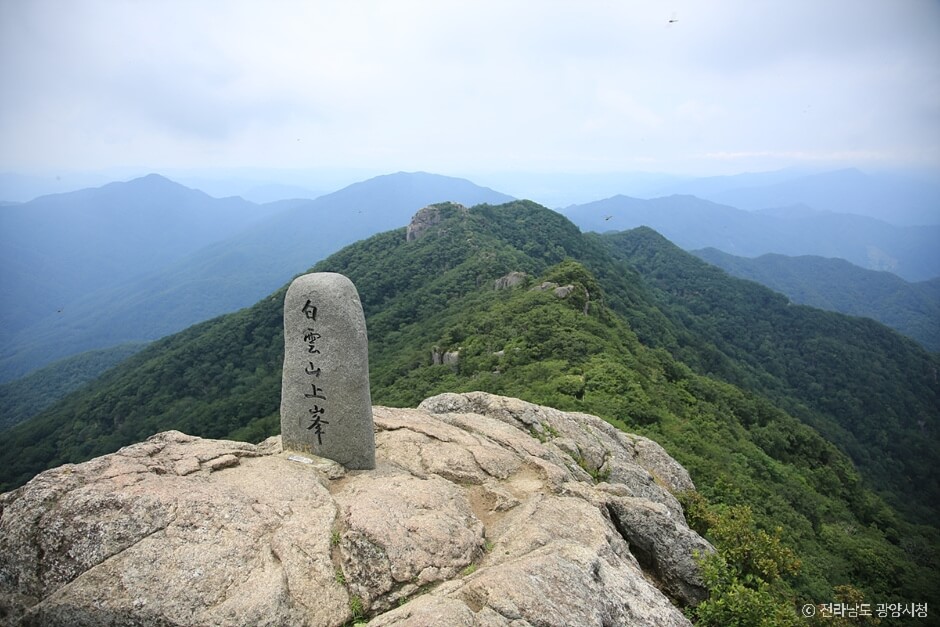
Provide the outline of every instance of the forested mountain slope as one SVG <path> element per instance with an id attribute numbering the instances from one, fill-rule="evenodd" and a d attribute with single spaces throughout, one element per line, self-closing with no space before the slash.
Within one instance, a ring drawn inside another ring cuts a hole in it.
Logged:
<path id="1" fill-rule="evenodd" d="M 442 391 L 483 390 L 597 415 L 655 438 L 690 471 L 701 492 L 722 512 L 752 513 L 757 527 L 795 550 L 802 564 L 775 575 L 772 595 L 795 602 L 835 598 L 834 586 L 849 584 L 870 599 L 928 600 L 937 589 L 937 528 L 913 524 L 867 488 L 919 482 L 924 491 L 906 514 L 929 512 L 936 483 L 936 415 L 922 415 L 925 446 L 908 451 L 927 465 L 909 469 L 893 450 L 884 467 L 870 463 L 861 477 L 845 454 L 801 419 L 835 429 L 842 418 L 825 403 L 813 406 L 787 372 L 816 365 L 810 376 L 831 377 L 837 364 L 858 383 L 820 381 L 823 390 L 852 405 L 865 402 L 889 430 L 896 421 L 902 441 L 910 444 L 907 419 L 890 413 L 900 397 L 905 411 L 920 412 L 936 401 L 937 386 L 910 369 L 934 367 L 937 360 L 881 325 L 785 304 L 787 300 L 756 284 L 732 279 L 646 229 L 608 237 L 582 234 L 564 217 L 527 201 L 498 206 L 436 206 L 440 222 L 411 242 L 399 228 L 347 247 L 316 265 L 315 270 L 346 273 L 357 285 L 368 319 L 373 403 L 410 406 L 425 396 Z M 0 460 L 5 490 L 43 468 L 96 455 L 168 428 L 204 436 L 258 439 L 278 431 L 283 288 L 250 308 L 196 326 L 154 343 L 94 384 L 9 432 Z M 457 352 L 457 365 L 433 365 L 432 350 Z M 495 281 L 511 272 L 526 273 L 519 285 L 496 290 Z M 860 333 L 867 336 L 869 364 L 856 362 Z M 756 341 L 757 356 L 749 356 L 746 341 Z M 775 340 L 785 355 L 771 359 Z M 687 503 L 693 519 L 699 510 L 694 500 Z M 744 390 L 721 380 L 738 380 Z M 787 329 L 799 338 L 786 341 Z"/>
<path id="2" fill-rule="evenodd" d="M 754 258 L 739 257 L 710 248 L 692 252 L 698 257 L 723 269 L 733 276 L 758 282 L 785 295 L 794 303 L 847 314 L 872 318 L 913 339 L 932 352 L 940 352 L 940 278 L 916 283 L 910 283 L 891 273 L 863 269 L 844 260 L 810 256 L 791 257 L 783 255 L 769 254 Z"/>
<path id="3" fill-rule="evenodd" d="M 104 372 L 145 347 L 146 343 L 128 343 L 109 348 L 93 350 L 60 360 L 17 380 L 0 384 L 0 430 L 9 428 L 37 414 L 71 392 L 96 379 Z"/>
<path id="4" fill-rule="evenodd" d="M 787 298 L 753 282 L 733 278 L 675 246 L 651 229 L 644 228 L 599 237 L 613 254 L 641 274 L 660 308 L 681 331 L 675 340 L 650 337 L 651 342 L 665 342 L 675 356 L 700 371 L 767 396 L 784 409 L 813 426 L 851 455 L 863 474 L 899 506 L 918 509 L 921 520 L 930 520 L 940 502 L 940 482 L 935 471 L 940 455 L 938 436 L 940 397 L 940 360 L 903 336 L 875 322 L 788 303 Z"/>

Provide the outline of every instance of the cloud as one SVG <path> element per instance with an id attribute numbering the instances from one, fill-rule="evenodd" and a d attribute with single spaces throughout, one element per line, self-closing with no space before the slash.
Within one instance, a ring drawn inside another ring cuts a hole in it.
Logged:
<path id="1" fill-rule="evenodd" d="M 506 168 L 563 170 L 632 168 L 642 163 L 672 171 L 744 163 L 748 154 L 764 160 L 799 161 L 821 156 L 939 163 L 934 139 L 940 126 L 940 43 L 932 26 L 940 21 L 940 5 L 928 0 L 835 0 L 823 3 L 795 0 L 774 5 L 742 0 L 651 2 L 607 0 L 592 3 L 544 2 L 299 1 L 118 2 L 97 0 L 69 3 L 36 0 L 0 3 L 0 167 L 104 167 L 113 165 L 321 167 L 325 165 L 463 171 Z"/>

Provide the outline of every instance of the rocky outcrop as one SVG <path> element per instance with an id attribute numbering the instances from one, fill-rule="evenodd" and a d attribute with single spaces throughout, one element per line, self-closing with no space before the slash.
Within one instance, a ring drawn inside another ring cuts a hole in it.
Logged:
<path id="1" fill-rule="evenodd" d="M 413 217 L 406 229 L 406 241 L 414 241 L 422 237 L 428 230 L 444 221 L 449 213 L 456 212 L 464 214 L 470 212 L 467 208 L 457 203 L 441 203 L 422 208 Z"/>
<path id="2" fill-rule="evenodd" d="M 557 283 L 546 281 L 532 288 L 533 291 L 544 291 L 551 290 L 556 298 L 565 299 L 578 290 L 578 287 L 572 284 L 560 286 Z M 584 300 L 583 313 L 587 315 L 590 308 L 590 293 L 582 285 L 581 289 L 584 295 Z"/>
<path id="3" fill-rule="evenodd" d="M 459 349 L 456 351 L 441 351 L 439 348 L 435 347 L 431 350 L 432 365 L 448 365 L 456 369 L 459 363 Z"/>
<path id="4" fill-rule="evenodd" d="M 499 278 L 494 281 L 494 288 L 497 290 L 507 289 L 519 285 L 523 284 L 527 281 L 528 277 L 526 273 L 515 271 L 513 271 Z"/>
<path id="5" fill-rule="evenodd" d="M 378 466 L 373 470 L 348 472 L 334 462 L 282 452 L 278 437 L 258 445 L 201 439 L 169 431 L 110 455 L 44 472 L 25 486 L 0 498 L 0 622 L 15 625 L 342 625 L 358 617 L 378 626 L 476 625 L 689 625 L 677 606 L 702 600 L 704 593 L 693 555 L 711 547 L 687 527 L 673 493 L 694 488 L 686 472 L 653 441 L 621 432 L 596 417 L 563 412 L 487 393 L 445 394 L 424 401 L 418 409 L 374 408 Z"/>
<path id="6" fill-rule="evenodd" d="M 572 284 L 561 286 L 553 282 L 546 281 L 532 288 L 535 291 L 544 291 L 551 290 L 556 297 L 564 299 L 573 292 L 577 288 Z"/>

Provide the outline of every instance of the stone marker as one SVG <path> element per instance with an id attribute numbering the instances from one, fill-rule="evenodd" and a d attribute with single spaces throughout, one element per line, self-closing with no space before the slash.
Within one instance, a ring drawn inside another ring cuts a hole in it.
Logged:
<path id="1" fill-rule="evenodd" d="M 287 292 L 284 305 L 284 329 L 285 347 L 280 415 L 283 450 L 309 453 L 336 461 L 349 469 L 371 469 L 375 467 L 375 446 L 369 381 L 366 325 L 359 296 L 353 283 L 344 275 L 333 273 L 312 273 L 295 278 Z"/>

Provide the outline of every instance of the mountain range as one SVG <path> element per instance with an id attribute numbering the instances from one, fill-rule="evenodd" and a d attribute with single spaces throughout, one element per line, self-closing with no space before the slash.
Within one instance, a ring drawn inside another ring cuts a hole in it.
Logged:
<path id="1" fill-rule="evenodd" d="M 69 193 L 41 197 L 29 202 L 4 207 L 0 214 L 0 285 L 4 297 L 0 317 L 2 340 L 7 343 L 11 335 L 44 318 L 52 326 L 59 311 L 64 312 L 78 299 L 97 289 L 118 284 L 235 233 L 265 215 L 263 208 L 238 198 L 216 199 L 176 184 L 158 175 L 152 175 L 126 183 L 116 183 Z"/>
<path id="2" fill-rule="evenodd" d="M 789 257 L 784 255 L 768 254 L 755 258 L 738 257 L 709 248 L 692 252 L 697 256 L 739 278 L 753 280 L 787 296 L 794 303 L 874 319 L 917 341 L 931 352 L 940 352 L 940 277 L 912 284 L 891 273 L 866 270 L 841 259 L 812 256 Z"/>
<path id="3" fill-rule="evenodd" d="M 313 270 L 342 272 L 355 282 L 367 317 L 373 403 L 407 407 L 434 393 L 479 390 L 600 416 L 616 427 L 637 431 L 658 441 L 690 471 L 701 495 L 720 511 L 745 507 L 763 532 L 774 533 L 799 556 L 799 572 L 774 585 L 788 604 L 836 597 L 836 587 L 848 585 L 868 600 L 893 598 L 933 602 L 939 586 L 937 505 L 940 501 L 938 422 L 940 358 L 877 322 L 790 304 L 787 298 L 755 283 L 734 278 L 677 247 L 648 227 L 608 234 L 583 233 L 562 215 L 528 201 L 495 205 L 439 204 L 424 210 L 435 216 L 422 236 L 409 238 L 402 226 L 345 247 L 316 264 Z M 171 428 L 206 437 L 258 441 L 278 431 L 284 286 L 245 309 L 204 322 L 157 341 L 41 414 L 9 430 L 0 455 L 0 489 L 11 489 L 44 468 L 90 458 Z M 455 353 L 456 362 L 435 364 L 434 352 Z M 688 517 L 698 507 L 686 500 Z"/>
<path id="4" fill-rule="evenodd" d="M 599 232 L 618 231 L 644 226 L 653 228 L 684 249 L 715 248 L 735 256 L 753 257 L 769 253 L 789 255 L 812 255 L 843 258 L 865 269 L 890 271 L 910 281 L 921 281 L 940 276 L 940 226 L 895 226 L 873 218 L 817 210 L 804 206 L 748 211 L 686 195 L 678 195 L 646 200 L 619 195 L 606 199 L 565 208 L 561 211 L 582 229 Z"/>
<path id="5" fill-rule="evenodd" d="M 791 178 L 751 176 L 747 177 L 730 177 L 710 181 L 695 181 L 684 186 L 685 193 L 746 210 L 758 210 L 783 206 L 806 205 L 826 212 L 860 215 L 897 225 L 916 226 L 940 224 L 940 185 L 913 175 L 882 173 L 874 176 L 851 168 L 836 171 L 808 174 Z"/>
<path id="6" fill-rule="evenodd" d="M 462 179 L 421 173 L 399 173 L 369 179 L 316 199 L 283 200 L 260 206 L 233 198 L 218 200 L 155 175 L 130 181 L 3 206 L 1 212 L 7 249 L 0 281 L 5 288 L 0 315 L 7 323 L 0 334 L 0 382 L 0 424 L 10 425 L 37 412 L 129 354 L 125 342 L 136 346 L 214 316 L 248 306 L 296 274 L 298 270 L 346 244 L 407 221 L 416 208 L 445 197 L 469 204 L 505 202 L 510 197 Z M 937 253 L 923 241 L 932 237 L 932 230 L 888 226 L 868 218 L 802 209 L 747 212 L 690 197 L 670 197 L 646 200 L 617 197 L 568 210 L 586 228 L 601 231 L 633 224 L 654 224 L 688 248 L 712 242 L 749 255 L 764 250 L 806 249 L 820 254 L 858 254 L 864 243 L 869 262 L 901 262 L 908 268 Z M 916 297 L 890 287 L 892 274 L 847 270 L 843 272 L 807 268 L 797 293 L 793 274 L 782 282 L 754 274 L 740 274 L 788 294 L 792 301 L 879 319 L 933 349 L 937 323 L 929 282 L 915 284 Z M 794 171 L 703 179 L 685 185 L 702 194 L 717 194 L 739 188 L 762 189 L 800 180 Z M 51 293 L 75 296 L 67 305 L 40 301 Z M 624 181 L 611 175 L 592 181 L 604 189 Z M 93 227 L 98 230 L 90 245 L 77 236 Z M 853 177 L 833 172 L 820 180 L 835 182 Z M 807 288 L 808 282 L 829 277 L 829 285 Z M 571 185 L 579 178 L 570 178 L 541 184 Z M 800 294 L 809 291 L 826 297 L 806 301 Z M 663 184 L 663 177 L 643 177 L 648 185 Z M 36 375 L 27 381 L 14 380 L 29 372 Z M 899 254 L 874 254 L 885 247 Z M 14 253 L 20 250 L 32 251 L 19 259 Z M 835 298 L 851 291 L 857 298 Z M 611 205 L 627 206 L 622 213 Z M 31 388 L 41 380 L 41 391 Z"/>
<path id="7" fill-rule="evenodd" d="M 805 204 L 818 210 L 869 216 L 891 224 L 911 226 L 940 224 L 940 184 L 932 172 L 915 170 L 893 171 L 861 171 L 853 168 L 831 171 L 807 168 L 788 168 L 779 170 L 704 177 L 694 177 L 652 172 L 529 172 L 521 171 L 477 172 L 471 178 L 478 183 L 520 197 L 529 198 L 553 209 L 590 202 L 620 194 L 647 199 L 676 195 L 689 195 L 748 210 Z M 376 174 L 365 169 L 272 170 L 255 168 L 239 168 L 202 171 L 179 169 L 164 171 L 165 176 L 188 187 L 199 189 L 214 197 L 238 196 L 257 203 L 299 198 L 311 199 L 338 189 L 352 181 L 361 181 Z M 57 173 L 41 176 L 0 172 L 0 205 L 31 200 L 40 196 L 79 190 L 141 175 L 139 169 L 125 168 L 93 173 Z"/>
<path id="8" fill-rule="evenodd" d="M 156 175 L 99 188 L 41 198 L 0 210 L 0 288 L 5 297 L 0 302 L 0 382 L 13 380 L 54 361 L 83 351 L 158 338 L 201 321 L 251 304 L 286 281 L 309 263 L 357 240 L 408 221 L 416 209 L 443 198 L 470 204 L 507 201 L 510 197 L 459 179 L 421 173 L 401 173 L 370 179 L 313 200 L 301 199 L 258 205 L 236 198 L 217 200 Z"/>

